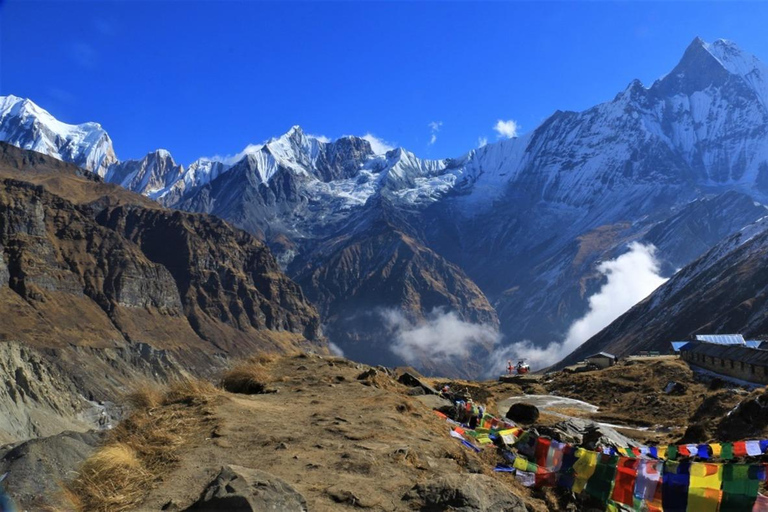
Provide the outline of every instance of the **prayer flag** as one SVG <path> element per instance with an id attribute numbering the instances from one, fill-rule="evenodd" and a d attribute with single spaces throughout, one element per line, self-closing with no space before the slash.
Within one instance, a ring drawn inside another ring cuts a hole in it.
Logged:
<path id="1" fill-rule="evenodd" d="M 723 481 L 722 488 L 723 492 L 722 501 L 720 507 L 720 512 L 748 512 L 752 511 L 758 493 L 759 483 L 757 471 L 750 471 L 754 466 L 743 465 L 739 464 L 725 464 L 722 471 Z"/>
<path id="2" fill-rule="evenodd" d="M 662 490 L 662 502 L 664 512 L 687 512 L 687 507 L 690 463 L 686 462 L 676 462 L 668 461 L 664 466 Z"/>
<path id="3" fill-rule="evenodd" d="M 634 489 L 637 476 L 637 471 L 638 465 L 644 461 L 636 459 L 620 459 L 617 466 L 615 482 L 612 494 L 612 500 L 616 502 L 622 503 L 630 506 L 634 506 Z"/>
<path id="4" fill-rule="evenodd" d="M 619 458 L 600 454 L 595 454 L 598 455 L 596 465 L 593 473 L 586 485 L 585 489 L 586 493 L 602 502 L 606 502 L 611 495 L 611 491 L 616 475 Z"/>
<path id="5" fill-rule="evenodd" d="M 709 445 L 712 451 L 712 457 L 715 458 L 720 458 L 721 456 L 721 452 L 722 448 L 720 444 L 718 443 L 713 443 Z"/>
<path id="6" fill-rule="evenodd" d="M 684 457 L 689 457 L 691 454 L 689 447 L 692 445 L 678 445 L 677 448 L 678 455 Z"/>
<path id="7" fill-rule="evenodd" d="M 735 457 L 744 457 L 747 455 L 746 444 L 744 441 L 738 441 L 733 443 L 733 453 Z"/>
<path id="8" fill-rule="evenodd" d="M 550 440 L 542 437 L 538 437 L 535 448 L 535 456 L 534 458 L 537 465 L 546 467 L 547 456 L 549 451 L 550 445 Z"/>
<path id="9" fill-rule="evenodd" d="M 667 448 L 667 459 L 670 460 L 676 460 L 677 458 L 678 451 L 677 450 L 677 446 L 673 445 L 669 445 Z"/>
<path id="10" fill-rule="evenodd" d="M 576 454 L 578 458 L 573 465 L 573 469 L 575 474 L 575 480 L 572 489 L 574 493 L 581 493 L 584 489 L 590 477 L 594 474 L 597 463 L 597 453 L 580 448 L 578 449 Z"/>
<path id="11" fill-rule="evenodd" d="M 723 443 L 722 446 L 721 458 L 724 460 L 729 460 L 733 459 L 734 455 L 733 443 Z"/>
<path id="12" fill-rule="evenodd" d="M 661 510 L 662 503 L 661 486 L 662 473 L 664 466 L 664 462 L 646 460 L 648 461 L 640 461 L 638 468 L 634 491 L 635 498 L 647 507 L 648 510 Z"/>
<path id="13" fill-rule="evenodd" d="M 757 456 L 762 454 L 762 452 L 759 441 L 749 440 L 751 441 L 746 441 L 746 451 L 748 456 Z"/>
<path id="14" fill-rule="evenodd" d="M 531 472 L 523 471 L 517 471 L 516 476 L 517 480 L 525 487 L 533 487 L 535 484 L 535 474 Z"/>
<path id="15" fill-rule="evenodd" d="M 759 494 L 756 499 L 752 512 L 768 512 L 768 497 Z"/>
<path id="16" fill-rule="evenodd" d="M 722 472 L 722 465 L 718 464 L 702 463 L 695 462 L 691 464 L 690 471 L 689 491 L 687 509 L 688 512 L 717 512 L 721 498 Z"/>
<path id="17" fill-rule="evenodd" d="M 696 453 L 698 457 L 705 459 L 709 459 L 709 446 L 706 444 L 701 444 L 697 446 L 697 448 Z"/>

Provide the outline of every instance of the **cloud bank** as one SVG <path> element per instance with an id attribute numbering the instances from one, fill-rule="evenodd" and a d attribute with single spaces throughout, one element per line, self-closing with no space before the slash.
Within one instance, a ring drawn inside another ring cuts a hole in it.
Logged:
<path id="1" fill-rule="evenodd" d="M 414 322 L 404 316 L 399 310 L 385 310 L 380 312 L 385 325 L 395 340 L 390 349 L 410 365 L 426 358 L 431 360 L 444 361 L 454 358 L 468 358 L 475 347 L 481 346 L 490 347 L 499 342 L 500 335 L 493 325 L 477 324 L 461 320 L 455 312 L 447 312 L 442 309 L 435 309 L 422 320 Z"/>
<path id="2" fill-rule="evenodd" d="M 384 140 L 377 137 L 369 132 L 364 135 L 361 138 L 369 142 L 374 153 L 378 155 L 386 153 L 394 149 L 394 145 Z"/>
<path id="3" fill-rule="evenodd" d="M 589 309 L 583 317 L 573 322 L 565 339 L 560 342 L 553 342 L 545 347 L 536 347 L 529 341 L 518 342 L 504 347 L 500 347 L 494 352 L 488 374 L 497 374 L 503 372 L 508 359 L 526 359 L 533 369 L 539 369 L 557 363 L 576 349 L 587 340 L 646 297 L 667 280 L 659 275 L 659 263 L 655 256 L 656 248 L 652 245 L 644 245 L 634 241 L 629 246 L 629 251 L 612 260 L 603 262 L 596 268 L 608 279 L 600 290 L 589 298 Z"/>
<path id="4" fill-rule="evenodd" d="M 512 138 L 517 136 L 520 127 L 516 121 L 512 120 L 503 120 L 499 119 L 493 128 L 497 133 L 499 138 Z"/>

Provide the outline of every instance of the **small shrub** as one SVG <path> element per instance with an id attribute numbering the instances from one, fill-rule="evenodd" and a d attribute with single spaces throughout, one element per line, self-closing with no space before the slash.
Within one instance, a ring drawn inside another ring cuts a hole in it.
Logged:
<path id="1" fill-rule="evenodd" d="M 259 394 L 265 391 L 269 378 L 268 372 L 260 363 L 250 360 L 239 364 L 224 374 L 221 384 L 225 390 L 233 393 L 248 394 Z"/>

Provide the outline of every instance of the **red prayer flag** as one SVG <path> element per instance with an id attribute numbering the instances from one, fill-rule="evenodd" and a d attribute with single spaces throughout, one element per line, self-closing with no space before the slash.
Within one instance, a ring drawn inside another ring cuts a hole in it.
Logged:
<path id="1" fill-rule="evenodd" d="M 747 457 L 746 442 L 744 441 L 738 441 L 733 443 L 733 452 L 735 457 Z"/>
<path id="2" fill-rule="evenodd" d="M 680 445 L 677 447 L 678 451 L 678 455 L 680 456 L 687 457 L 691 455 L 686 445 Z"/>
<path id="3" fill-rule="evenodd" d="M 539 437 L 536 444 L 535 449 L 535 453 L 534 457 L 537 465 L 541 467 L 546 467 L 547 460 L 547 456 L 549 452 L 549 448 L 551 443 L 549 439 Z"/>
<path id="4" fill-rule="evenodd" d="M 622 458 L 619 459 L 614 487 L 612 497 L 613 501 L 625 504 L 630 506 L 634 506 L 634 490 L 637 473 L 637 468 L 640 461 L 639 459 Z"/>

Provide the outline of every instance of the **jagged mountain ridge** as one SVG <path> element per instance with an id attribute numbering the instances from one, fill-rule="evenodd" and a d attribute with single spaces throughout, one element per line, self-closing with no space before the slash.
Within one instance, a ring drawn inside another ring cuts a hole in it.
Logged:
<path id="1" fill-rule="evenodd" d="M 375 276 L 377 268 L 360 269 L 337 256 L 363 242 L 347 233 L 382 214 L 384 208 L 395 212 L 387 239 L 399 232 L 435 255 L 434 263 L 416 273 L 427 275 L 440 269 L 457 268 L 471 286 L 461 286 L 461 297 L 440 286 L 440 301 L 403 300 L 400 305 L 416 318 L 426 313 L 424 304 L 481 304 L 468 289 L 479 289 L 484 301 L 493 304 L 508 342 L 526 338 L 542 344 L 562 337 L 570 323 L 586 311 L 586 298 L 599 288 L 605 278 L 594 269 L 599 261 L 619 255 L 631 240 L 663 241 L 659 255 L 667 271 L 682 267 L 724 236 L 764 215 L 762 207 L 752 203 L 768 199 L 768 118 L 765 65 L 730 42 L 720 40 L 710 44 L 695 39 L 673 71 L 646 88 L 636 80 L 612 100 L 582 112 L 556 112 L 536 129 L 522 137 L 486 145 L 457 159 L 423 160 L 401 148 L 377 156 L 364 138 L 344 137 L 330 143 L 305 134 L 296 126 L 283 136 L 248 148 L 234 161 L 199 159 L 186 169 L 153 153 L 138 163 L 116 162 L 103 175 L 171 206 L 218 215 L 266 240 L 282 264 L 295 277 L 308 275 L 306 265 L 315 265 L 321 274 L 334 275 L 335 285 L 310 293 L 322 311 L 338 311 L 343 301 L 331 288 L 360 280 L 360 270 Z M 695 230 L 690 222 L 674 223 L 670 219 L 694 207 L 700 197 L 715 197 L 729 191 L 740 192 L 726 199 L 728 213 L 706 215 Z M 465 320 L 481 318 L 485 306 L 458 311 Z M 415 291 L 403 284 L 391 296 L 407 297 Z M 359 333 L 351 333 L 338 344 L 360 343 Z M 428 284 L 417 287 L 419 296 L 432 293 Z M 375 247 L 377 234 L 363 244 Z M 663 240 L 654 237 L 664 230 Z"/>
<path id="2" fill-rule="evenodd" d="M 259 351 L 325 350 L 318 315 L 296 284 L 282 273 L 268 248 L 256 238 L 212 216 L 168 210 L 142 196 L 104 182 L 97 176 L 54 158 L 0 143 L 0 318 L 0 364 L 7 378 L 0 395 L 0 443 L 72 429 L 99 427 L 104 407 L 97 402 L 114 400 L 139 380 L 162 381 L 189 374 L 208 375 L 225 365 L 228 358 L 244 357 Z"/>

